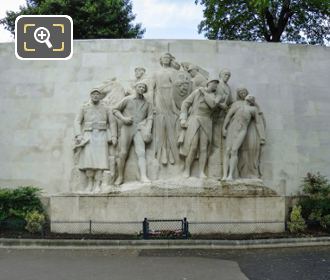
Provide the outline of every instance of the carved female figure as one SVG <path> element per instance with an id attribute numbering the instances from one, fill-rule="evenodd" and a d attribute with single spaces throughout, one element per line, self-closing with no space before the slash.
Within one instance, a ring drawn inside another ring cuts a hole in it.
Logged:
<path id="1" fill-rule="evenodd" d="M 260 164 L 260 158 L 262 145 L 259 144 L 261 140 L 259 135 L 257 131 L 256 122 L 253 121 L 249 124 L 246 136 L 238 152 L 238 164 L 237 168 L 238 174 L 240 178 L 257 178 L 261 177 Z M 249 94 L 247 88 L 237 88 L 237 94 L 236 101 L 232 105 L 232 107 L 243 106 L 245 102 L 245 97 Z M 260 109 L 257 103 L 254 103 L 258 110 L 258 114 L 262 121 L 260 125 L 264 125 L 263 126 L 265 130 L 265 120 L 263 114 Z"/>
<path id="2" fill-rule="evenodd" d="M 224 124 L 222 129 L 223 137 L 226 138 L 226 145 L 224 158 L 223 171 L 223 180 L 232 180 L 236 169 L 238 164 L 238 153 L 247 134 L 250 123 L 254 121 L 256 126 L 257 131 L 260 138 L 260 145 L 263 145 L 265 142 L 265 134 L 263 122 L 259 114 L 258 108 L 256 105 L 254 96 L 249 95 L 245 97 L 245 102 L 240 105 L 232 106 L 225 118 Z"/>
<path id="3" fill-rule="evenodd" d="M 153 104 L 156 112 L 155 121 L 155 154 L 161 163 L 165 165 L 169 163 L 174 164 L 178 158 L 178 150 L 176 145 L 175 124 L 176 116 L 173 111 L 172 102 L 172 88 L 178 71 L 173 68 L 171 63 L 174 58 L 170 53 L 166 53 L 160 58 L 160 62 L 162 69 L 156 72 L 153 77 Z"/>

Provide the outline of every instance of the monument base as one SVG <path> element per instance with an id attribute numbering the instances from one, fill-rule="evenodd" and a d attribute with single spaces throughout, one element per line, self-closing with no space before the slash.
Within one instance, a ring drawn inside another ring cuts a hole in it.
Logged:
<path id="1" fill-rule="evenodd" d="M 193 183 L 194 187 L 179 187 L 175 184 L 168 183 L 166 188 L 161 181 L 148 184 L 142 184 L 138 182 L 126 184 L 119 187 L 109 187 L 106 193 L 91 194 L 87 193 L 71 194 L 60 194 L 50 197 L 50 205 L 51 227 L 52 232 L 65 233 L 88 233 L 91 229 L 91 220 L 93 224 L 93 233 L 123 234 L 136 234 L 141 232 L 144 218 L 160 220 L 167 219 L 182 219 L 186 217 L 189 223 L 190 234 L 240 233 L 282 232 L 285 228 L 285 198 L 277 195 L 269 188 L 262 186 L 261 180 L 257 186 L 255 180 L 249 181 L 221 182 L 209 179 L 205 180 L 188 178 L 185 183 L 189 185 Z"/>

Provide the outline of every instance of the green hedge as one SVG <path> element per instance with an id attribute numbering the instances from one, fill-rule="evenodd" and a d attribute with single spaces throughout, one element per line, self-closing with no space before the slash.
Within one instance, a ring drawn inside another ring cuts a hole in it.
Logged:
<path id="1" fill-rule="evenodd" d="M 298 204 L 302 207 L 302 215 L 305 220 L 320 223 L 321 226 L 327 230 L 329 230 L 330 226 L 330 221 L 329 217 L 330 213 L 330 185 L 328 179 L 324 176 L 319 173 L 314 174 L 312 173 L 307 173 L 303 180 L 302 191 L 302 196 L 299 200 Z"/>
<path id="2" fill-rule="evenodd" d="M 19 187 L 14 189 L 4 188 L 0 188 L 0 221 L 11 219 L 25 220 L 27 214 L 31 212 L 36 211 L 40 213 L 44 213 L 43 206 L 40 199 L 41 189 L 34 187 L 28 186 L 26 187 Z"/>

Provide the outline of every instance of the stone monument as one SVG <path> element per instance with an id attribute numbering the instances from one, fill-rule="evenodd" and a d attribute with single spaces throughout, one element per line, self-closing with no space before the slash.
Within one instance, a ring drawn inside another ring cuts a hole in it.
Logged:
<path id="1" fill-rule="evenodd" d="M 201 220 L 231 219 L 244 221 L 248 219 L 254 221 L 269 218 L 269 213 L 262 210 L 266 205 L 276 209 L 270 217 L 282 221 L 284 209 L 278 209 L 285 202 L 263 183 L 261 171 L 262 159 L 261 149 L 266 142 L 265 120 L 262 112 L 254 97 L 244 88 L 237 89 L 237 100 L 233 101 L 232 90 L 228 84 L 231 74 L 227 68 L 210 77 L 207 71 L 191 62 L 178 62 L 172 54 L 168 52 L 160 56 L 160 68 L 146 78 L 147 67 L 141 66 L 135 68 L 135 78 L 126 89 L 117 78 L 112 78 L 101 86 L 91 90 L 90 100 L 83 105 L 75 121 L 75 169 L 80 175 L 73 178 L 72 182 L 77 186 L 73 194 L 52 197 L 52 214 L 57 219 L 61 219 L 60 206 L 65 200 L 78 207 L 73 213 L 74 219 L 116 219 L 115 205 L 121 208 L 120 219 L 143 219 L 145 215 L 157 218 L 173 218 L 173 215 L 185 215 Z M 223 151 L 216 160 L 220 176 L 210 176 L 209 158 L 213 155 L 214 146 Z M 245 208 L 255 204 L 260 211 L 245 216 L 240 212 Z M 94 210 L 82 209 L 79 200 L 88 198 Z M 98 209 L 100 196 L 106 198 L 105 209 Z M 282 231 L 284 223 L 276 227 L 269 226 L 266 231 Z M 158 211 L 156 205 L 166 202 L 168 208 Z M 219 202 L 227 207 L 218 213 Z M 77 181 L 81 176 L 86 179 Z"/>

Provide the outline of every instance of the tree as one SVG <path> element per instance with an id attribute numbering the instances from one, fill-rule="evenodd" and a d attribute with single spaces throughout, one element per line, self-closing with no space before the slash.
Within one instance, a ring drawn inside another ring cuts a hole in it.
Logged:
<path id="1" fill-rule="evenodd" d="M 330 42 L 330 0 L 226 0 L 195 0 L 195 4 L 200 4 L 204 6 L 204 19 L 199 23 L 198 30 L 199 33 L 205 32 L 205 36 L 209 39 L 240 40 L 278 42 L 290 42 L 310 44 L 326 44 Z"/>
<path id="2" fill-rule="evenodd" d="M 15 20 L 17 16 L 22 15 L 68 15 L 72 17 L 73 21 L 73 35 L 74 39 L 116 38 L 141 38 L 146 30 L 142 28 L 140 23 L 134 24 L 132 23 L 136 16 L 132 12 L 132 5 L 131 0 L 100 0 L 96 1 L 90 0 L 26 0 L 27 4 L 25 8 L 21 6 L 19 12 L 8 11 L 5 18 L 0 21 L 14 36 L 15 32 Z"/>

